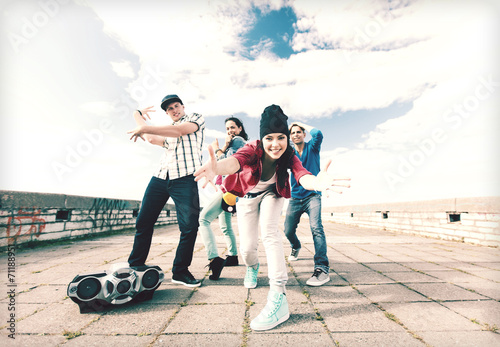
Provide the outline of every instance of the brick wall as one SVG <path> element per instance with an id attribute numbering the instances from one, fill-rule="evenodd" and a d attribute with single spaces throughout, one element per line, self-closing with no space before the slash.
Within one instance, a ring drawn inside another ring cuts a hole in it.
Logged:
<path id="1" fill-rule="evenodd" d="M 323 219 L 345 224 L 355 225 L 360 227 L 375 228 L 449 240 L 453 240 L 496 247 L 500 246 L 500 197 L 483 197 L 481 198 L 459 198 L 412 202 L 360 205 L 323 208 Z"/>
<path id="2" fill-rule="evenodd" d="M 9 244 L 22 244 L 28 242 L 76 238 L 81 236 L 121 230 L 129 230 L 135 228 L 135 220 L 140 207 L 140 201 L 99 198 L 65 195 L 7 191 L 0 191 L 0 249 L 4 248 Z M 158 225 L 177 223 L 175 208 L 168 203 L 158 218 Z"/>

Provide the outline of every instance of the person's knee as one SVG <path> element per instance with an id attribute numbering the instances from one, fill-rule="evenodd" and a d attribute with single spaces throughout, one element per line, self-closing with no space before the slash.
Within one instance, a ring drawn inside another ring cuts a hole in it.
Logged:
<path id="1" fill-rule="evenodd" d="M 282 241 L 281 235 L 280 235 L 278 231 L 274 232 L 275 231 L 271 231 L 269 232 L 263 232 L 262 235 L 262 243 L 266 246 L 272 246 L 281 245 Z"/>
<path id="2" fill-rule="evenodd" d="M 181 233 L 180 238 L 180 242 L 186 242 L 184 241 L 191 242 L 195 242 L 192 240 L 195 240 L 197 236 L 198 232 L 198 228 L 194 228 L 196 229 L 184 229 L 180 230 Z"/>
<path id="3" fill-rule="evenodd" d="M 294 226 L 290 225 L 285 225 L 284 230 L 285 235 L 292 235 L 296 233 L 297 226 L 295 224 Z"/>
<path id="4" fill-rule="evenodd" d="M 258 249 L 258 244 L 257 244 L 250 242 L 242 242 L 240 245 L 240 253 L 244 256 L 248 256 L 246 255 L 257 253 Z"/>
<path id="5" fill-rule="evenodd" d="M 197 231 L 200 225 L 200 223 L 199 216 L 192 216 L 192 218 L 191 219 L 187 219 L 183 218 L 178 220 L 179 227 L 181 231 L 184 231 L 189 232 L 193 230 Z"/>
<path id="6" fill-rule="evenodd" d="M 142 218 L 142 219 L 137 218 L 135 225 L 137 233 L 139 233 L 141 234 L 148 231 L 149 230 L 153 229 L 154 225 L 154 223 L 152 223 L 146 219 Z"/>
<path id="7" fill-rule="evenodd" d="M 209 227 L 211 225 L 211 221 L 204 216 L 200 216 L 199 220 L 199 224 L 200 226 Z"/>
<path id="8" fill-rule="evenodd" d="M 311 226 L 311 230 L 313 234 L 314 235 L 323 236 L 324 234 L 324 230 L 322 225 L 317 225 L 315 226 Z"/>

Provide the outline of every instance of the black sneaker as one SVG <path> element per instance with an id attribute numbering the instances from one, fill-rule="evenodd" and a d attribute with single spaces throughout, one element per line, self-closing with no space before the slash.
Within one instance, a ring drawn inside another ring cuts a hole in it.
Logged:
<path id="1" fill-rule="evenodd" d="M 202 284 L 201 283 L 200 281 L 195 279 L 193 275 L 187 270 L 185 272 L 178 274 L 173 274 L 172 281 L 172 283 L 182 284 L 188 287 L 198 287 Z"/>
<path id="2" fill-rule="evenodd" d="M 238 260 L 238 256 L 236 255 L 233 256 L 229 255 L 226 258 L 225 262 L 225 266 L 238 266 L 239 264 Z"/>
<path id="3" fill-rule="evenodd" d="M 301 249 L 302 248 L 297 248 L 299 249 L 292 249 L 290 254 L 288 258 L 289 261 L 297 261 L 298 259 L 299 253 Z"/>
<path id="4" fill-rule="evenodd" d="M 218 280 L 225 263 L 224 259 L 220 258 L 221 257 L 217 257 L 212 259 L 208 265 L 207 265 L 212 272 L 213 273 L 209 277 L 210 280 Z"/>

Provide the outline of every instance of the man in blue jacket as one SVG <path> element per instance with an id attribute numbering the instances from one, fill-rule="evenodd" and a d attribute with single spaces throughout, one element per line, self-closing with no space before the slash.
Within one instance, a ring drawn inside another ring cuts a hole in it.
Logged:
<path id="1" fill-rule="evenodd" d="M 292 173 L 291 178 L 291 185 L 292 189 L 285 220 L 284 232 L 292 248 L 290 256 L 288 258 L 289 261 L 297 261 L 301 247 L 301 243 L 296 234 L 296 230 L 302 214 L 306 212 L 309 216 L 310 225 L 315 249 L 314 262 L 314 272 L 310 279 L 305 283 L 310 286 L 320 286 L 326 283 L 330 280 L 329 273 L 329 261 L 327 255 L 327 246 L 321 218 L 321 192 L 309 191 L 300 186 Z M 294 145 L 297 157 L 301 160 L 303 166 L 315 176 L 320 172 L 320 150 L 323 137 L 321 131 L 311 126 L 298 122 L 293 122 L 290 128 L 290 138 Z M 312 138 L 309 142 L 305 142 L 306 132 L 309 132 Z"/>

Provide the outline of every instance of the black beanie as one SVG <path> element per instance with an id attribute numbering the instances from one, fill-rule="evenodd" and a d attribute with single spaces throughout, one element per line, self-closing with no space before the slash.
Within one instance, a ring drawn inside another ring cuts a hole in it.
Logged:
<path id="1" fill-rule="evenodd" d="M 289 131 L 288 127 L 287 122 L 288 117 L 284 114 L 279 105 L 273 105 L 266 107 L 261 116 L 260 125 L 260 137 L 261 139 L 268 134 L 273 133 L 281 133 L 285 134 L 289 137 Z"/>

